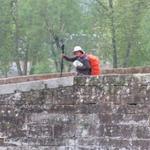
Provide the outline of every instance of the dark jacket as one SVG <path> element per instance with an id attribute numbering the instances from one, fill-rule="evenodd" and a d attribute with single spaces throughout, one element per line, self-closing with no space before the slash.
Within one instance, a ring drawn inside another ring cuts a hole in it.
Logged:
<path id="1" fill-rule="evenodd" d="M 91 75 L 91 68 L 87 57 L 86 54 L 84 54 L 80 57 L 77 56 L 73 57 L 64 56 L 64 59 L 68 61 L 73 62 L 76 60 L 80 61 L 83 65 L 82 67 L 78 67 L 80 66 L 76 67 L 77 75 Z"/>

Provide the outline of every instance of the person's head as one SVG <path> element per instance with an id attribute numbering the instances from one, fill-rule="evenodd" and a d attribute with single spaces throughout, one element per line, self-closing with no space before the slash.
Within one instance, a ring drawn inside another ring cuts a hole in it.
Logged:
<path id="1" fill-rule="evenodd" d="M 73 52 L 75 56 L 79 56 L 79 57 L 83 55 L 85 53 L 80 46 L 75 46 Z"/>

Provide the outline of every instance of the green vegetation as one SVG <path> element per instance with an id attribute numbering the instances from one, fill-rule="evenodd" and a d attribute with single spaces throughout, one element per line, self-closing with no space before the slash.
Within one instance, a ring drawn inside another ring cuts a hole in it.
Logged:
<path id="1" fill-rule="evenodd" d="M 0 0 L 0 74 L 7 77 L 12 62 L 15 62 L 18 74 L 23 75 L 39 73 L 60 72 L 61 42 L 64 41 L 65 45 L 65 53 L 68 55 L 72 55 L 72 50 L 75 45 L 79 45 L 83 47 L 85 51 L 94 53 L 99 56 L 103 64 L 109 61 L 114 68 L 121 67 L 142 66 L 146 66 L 150 65 L 149 57 L 150 59 L 150 1 L 148 0 Z M 65 71 L 71 71 L 71 66 L 69 63 L 65 62 Z"/>

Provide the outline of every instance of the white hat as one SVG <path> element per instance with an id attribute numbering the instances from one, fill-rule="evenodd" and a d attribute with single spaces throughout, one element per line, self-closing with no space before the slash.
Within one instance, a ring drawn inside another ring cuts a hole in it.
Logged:
<path id="1" fill-rule="evenodd" d="M 75 46 L 73 52 L 82 51 L 80 52 L 85 53 L 80 46 Z"/>

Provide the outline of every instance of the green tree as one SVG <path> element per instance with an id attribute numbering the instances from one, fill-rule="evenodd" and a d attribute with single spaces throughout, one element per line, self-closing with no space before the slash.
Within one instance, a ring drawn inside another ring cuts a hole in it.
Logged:
<path id="1" fill-rule="evenodd" d="M 12 48 L 12 41 L 13 43 L 11 36 L 11 24 L 10 17 L 11 19 L 10 14 L 10 9 L 8 1 L 2 0 L 0 0 L 1 5 L 0 6 L 0 30 L 1 28 L 0 33 L 0 70 L 2 75 L 6 77 L 7 77 L 7 74 L 9 70 L 10 64 L 12 60 L 12 56 L 11 55 L 12 51 L 11 46 Z"/>
<path id="2" fill-rule="evenodd" d="M 128 1 L 120 0 L 110 0 L 106 1 L 102 0 L 96 0 L 93 4 L 93 9 L 94 19 L 96 23 L 97 32 L 104 32 L 107 37 L 106 39 L 110 44 L 110 36 L 111 38 L 111 47 L 112 51 L 111 53 L 107 52 L 109 53 L 111 58 L 112 58 L 113 66 L 115 68 L 119 66 L 122 67 L 134 66 L 142 64 L 137 61 L 137 58 L 140 58 L 141 54 L 141 38 L 140 38 L 142 33 L 138 32 L 141 30 L 141 26 L 140 26 L 142 19 L 145 14 L 146 9 L 147 10 L 149 2 L 148 0 L 143 1 L 139 0 L 126 0 Z M 108 49 L 108 45 L 105 45 L 105 49 Z"/>

